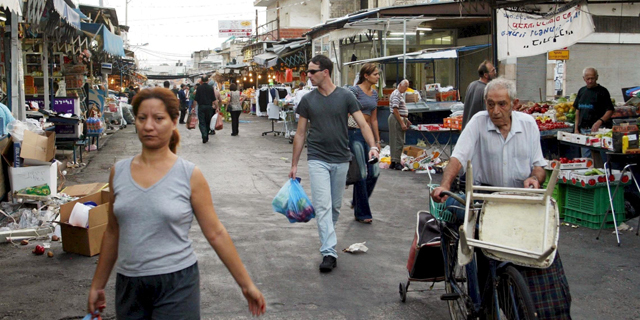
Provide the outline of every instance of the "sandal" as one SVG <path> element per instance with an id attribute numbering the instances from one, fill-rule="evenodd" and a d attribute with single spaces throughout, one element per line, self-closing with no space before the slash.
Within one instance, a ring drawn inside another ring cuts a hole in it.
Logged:
<path id="1" fill-rule="evenodd" d="M 355 218 L 355 221 L 366 224 L 370 224 L 372 223 L 372 219 L 361 219 Z"/>

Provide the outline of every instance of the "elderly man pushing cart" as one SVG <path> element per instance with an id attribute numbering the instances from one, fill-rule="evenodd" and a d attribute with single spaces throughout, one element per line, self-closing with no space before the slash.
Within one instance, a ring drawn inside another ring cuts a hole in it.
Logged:
<path id="1" fill-rule="evenodd" d="M 488 185 L 497 187 L 524 188 L 540 188 L 541 182 L 545 180 L 546 174 L 543 168 L 546 164 L 541 149 L 539 131 L 533 117 L 519 112 L 512 112 L 514 104 L 518 102 L 514 83 L 501 77 L 487 84 L 484 93 L 485 103 L 487 110 L 477 113 L 468 123 L 463 131 L 453 152 L 450 162 L 443 175 L 441 185 L 433 190 L 431 195 L 434 201 L 441 202 L 447 199 L 447 206 L 454 203 L 454 199 L 448 198 L 440 193 L 450 190 L 452 183 L 464 164 L 471 160 L 473 171 L 473 181 L 466 181 L 475 185 Z M 539 319 L 571 319 L 570 314 L 571 298 L 568 283 L 558 254 L 552 264 L 547 269 L 540 269 L 520 267 L 518 268 L 528 284 Z M 480 251 L 477 259 L 486 259 Z M 463 218 L 464 212 L 458 212 L 459 220 Z"/>

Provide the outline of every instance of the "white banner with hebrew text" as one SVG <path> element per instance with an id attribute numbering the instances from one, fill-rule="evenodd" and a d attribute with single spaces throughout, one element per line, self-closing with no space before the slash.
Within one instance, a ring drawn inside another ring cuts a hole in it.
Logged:
<path id="1" fill-rule="evenodd" d="M 586 4 L 578 4 L 558 13 L 545 16 L 534 15 L 501 9 L 497 9 L 497 29 L 498 59 L 503 60 L 508 58 L 527 57 L 541 54 L 571 46 L 595 31 L 595 26 Z"/>

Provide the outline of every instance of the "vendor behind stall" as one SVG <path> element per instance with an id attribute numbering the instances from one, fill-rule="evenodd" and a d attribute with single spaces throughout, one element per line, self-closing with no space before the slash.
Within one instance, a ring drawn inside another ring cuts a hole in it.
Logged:
<path id="1" fill-rule="evenodd" d="M 585 134 L 598 131 L 600 127 L 606 127 L 610 126 L 609 121 L 615 109 L 611 99 L 609 91 L 605 88 L 597 83 L 598 77 L 598 73 L 596 69 L 592 67 L 588 67 L 583 70 L 583 76 L 586 86 L 582 87 L 578 92 L 574 102 L 574 106 L 576 110 L 575 117 L 575 133 L 581 133 Z M 582 157 L 591 157 L 591 150 L 587 148 L 582 148 Z M 598 158 L 593 160 L 597 162 Z"/>

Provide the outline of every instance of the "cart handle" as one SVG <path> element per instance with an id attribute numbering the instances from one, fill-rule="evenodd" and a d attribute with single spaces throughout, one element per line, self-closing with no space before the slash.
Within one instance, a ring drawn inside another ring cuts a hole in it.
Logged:
<path id="1" fill-rule="evenodd" d="M 443 194 L 447 196 L 451 197 L 457 201 L 461 203 L 461 204 L 466 206 L 466 201 L 463 199 L 458 195 L 454 193 L 449 191 L 444 190 L 440 193 Z"/>

